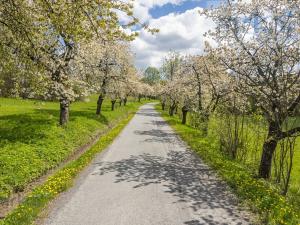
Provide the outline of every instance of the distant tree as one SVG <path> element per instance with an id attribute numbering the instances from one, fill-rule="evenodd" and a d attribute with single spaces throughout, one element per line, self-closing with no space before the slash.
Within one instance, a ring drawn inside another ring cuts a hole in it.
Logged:
<path id="1" fill-rule="evenodd" d="M 185 69 L 181 73 L 180 77 L 189 76 L 192 85 L 197 94 L 196 93 L 195 99 L 197 99 L 197 107 L 195 111 L 200 112 L 203 122 L 208 122 L 210 115 L 215 112 L 217 107 L 227 94 L 231 91 L 230 84 L 230 79 L 224 67 L 220 64 L 216 55 L 212 54 L 207 54 L 202 56 L 193 56 L 187 57 L 184 63 Z"/>
<path id="2" fill-rule="evenodd" d="M 145 70 L 144 75 L 143 81 L 148 84 L 150 85 L 154 85 L 158 83 L 161 79 L 161 76 L 159 70 L 155 67 L 149 67 Z"/>
<path id="3" fill-rule="evenodd" d="M 160 94 L 162 102 L 162 106 L 164 109 L 166 102 L 171 106 L 169 111 L 170 115 L 174 114 L 178 106 L 180 106 L 182 111 L 182 123 L 185 124 L 188 112 L 197 112 L 201 117 L 201 122 L 203 122 L 207 125 L 210 115 L 214 112 L 219 104 L 228 93 L 230 80 L 228 74 L 226 72 L 224 67 L 220 66 L 216 58 L 213 54 L 208 54 L 204 56 L 190 56 L 180 59 L 180 64 L 176 65 L 176 70 L 173 71 L 172 81 L 171 79 L 166 80 L 166 85 L 163 85 L 163 90 Z M 207 130 L 207 126 L 203 127 Z"/>
<path id="4" fill-rule="evenodd" d="M 175 78 L 177 72 L 180 68 L 181 62 L 182 62 L 182 58 L 179 53 L 175 52 L 169 52 L 169 54 L 165 58 L 163 62 L 163 64 L 161 68 L 162 77 L 165 79 L 172 80 Z"/>

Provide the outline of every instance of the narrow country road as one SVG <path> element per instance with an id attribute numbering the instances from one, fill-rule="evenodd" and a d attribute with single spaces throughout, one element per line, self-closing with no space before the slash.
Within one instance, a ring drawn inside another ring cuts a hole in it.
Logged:
<path id="1" fill-rule="evenodd" d="M 98 155 L 92 164 L 81 174 L 74 187 L 53 202 L 43 223 L 47 225 L 198 225 L 207 224 L 212 225 L 251 224 L 249 214 L 237 207 L 235 197 L 227 191 L 226 185 L 219 181 L 212 171 L 190 152 L 155 110 L 153 104 L 144 105 L 106 151 Z"/>

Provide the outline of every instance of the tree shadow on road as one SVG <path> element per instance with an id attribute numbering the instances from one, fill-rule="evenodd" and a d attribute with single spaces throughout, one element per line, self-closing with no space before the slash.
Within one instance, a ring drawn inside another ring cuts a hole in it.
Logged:
<path id="1" fill-rule="evenodd" d="M 227 189 L 225 184 L 218 180 L 212 171 L 190 152 L 186 151 L 170 151 L 166 157 L 157 156 L 149 154 L 143 154 L 136 156 L 132 156 L 127 159 L 114 162 L 104 162 L 98 163 L 99 167 L 99 171 L 95 172 L 94 175 L 103 175 L 109 173 L 115 173 L 115 182 L 134 182 L 133 188 L 140 188 L 149 185 L 158 183 L 164 186 L 164 191 L 175 196 L 178 202 L 185 202 L 196 214 L 200 209 L 199 220 L 186 221 L 184 224 L 190 225 L 211 224 L 221 225 L 228 224 L 249 224 L 249 220 L 245 214 L 241 220 L 241 212 L 237 208 L 237 201 Z M 212 212 L 216 212 L 216 215 L 212 215 Z"/>
<path id="2" fill-rule="evenodd" d="M 177 136 L 174 132 L 170 131 L 166 131 L 158 129 L 152 129 L 150 130 L 141 131 L 139 130 L 135 131 L 134 134 L 139 135 L 145 136 L 144 142 L 155 142 L 170 143 L 183 144 L 179 142 Z"/>
<path id="3" fill-rule="evenodd" d="M 157 112 L 152 108 L 144 108 L 142 109 L 141 109 L 135 114 L 138 115 L 152 117 L 161 117 L 159 113 Z"/>

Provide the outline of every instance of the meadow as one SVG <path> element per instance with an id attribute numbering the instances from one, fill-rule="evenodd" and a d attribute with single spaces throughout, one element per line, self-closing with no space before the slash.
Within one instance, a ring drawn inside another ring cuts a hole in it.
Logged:
<path id="1" fill-rule="evenodd" d="M 103 104 L 103 111 L 101 116 L 95 116 L 97 96 L 90 96 L 86 101 L 76 102 L 71 105 L 70 117 L 70 121 L 67 126 L 63 127 L 58 124 L 59 112 L 59 103 L 34 100 L 27 100 L 7 98 L 0 98 L 0 202 L 8 199 L 11 194 L 17 192 L 23 191 L 27 184 L 35 180 L 44 174 L 49 170 L 56 167 L 73 153 L 81 146 L 95 138 L 97 134 L 106 130 L 112 126 L 117 124 L 119 120 L 127 118 L 128 114 L 136 110 L 141 104 L 130 100 L 127 105 L 121 107 L 117 106 L 115 110 L 111 112 L 111 103 L 107 99 Z"/>

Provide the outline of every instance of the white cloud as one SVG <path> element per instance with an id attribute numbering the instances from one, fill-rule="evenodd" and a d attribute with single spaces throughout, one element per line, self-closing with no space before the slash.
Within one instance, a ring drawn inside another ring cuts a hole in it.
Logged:
<path id="1" fill-rule="evenodd" d="M 179 5 L 184 2 L 189 0 L 136 0 L 133 2 L 134 10 L 134 16 L 138 18 L 142 23 L 147 22 L 152 18 L 149 12 L 149 10 L 155 7 L 161 7 L 167 4 Z M 118 13 L 121 20 L 121 21 L 126 22 L 130 21 L 129 20 L 125 13 L 120 12 Z M 129 0 L 124 0 L 124 2 L 129 2 Z M 193 0 L 196 1 L 202 1 L 200 0 Z"/>
<path id="2" fill-rule="evenodd" d="M 172 13 L 156 19 L 149 19 L 149 23 L 150 27 L 161 29 L 158 34 L 153 35 L 143 30 L 140 31 L 140 35 L 136 40 L 132 42 L 132 48 L 136 55 L 136 65 L 140 68 L 144 68 L 150 65 L 153 66 L 160 66 L 162 60 L 170 50 L 174 50 L 184 54 L 200 54 L 204 48 L 204 40 L 207 40 L 202 36 L 205 32 L 214 27 L 213 22 L 200 15 L 198 11 L 203 9 L 198 7 L 179 14 Z M 180 0 L 174 0 L 171 2 L 180 2 Z"/>
<path id="3" fill-rule="evenodd" d="M 148 8 L 152 8 L 156 6 L 162 6 L 169 3 L 173 4 L 178 5 L 187 0 L 139 0 L 138 3 Z"/>
<path id="4" fill-rule="evenodd" d="M 145 5 L 140 3 L 140 1 L 135 1 L 134 6 L 134 16 L 138 18 L 139 19 L 141 23 L 147 22 L 150 18 L 151 20 L 151 14 L 150 16 L 149 10 L 150 8 Z"/>

